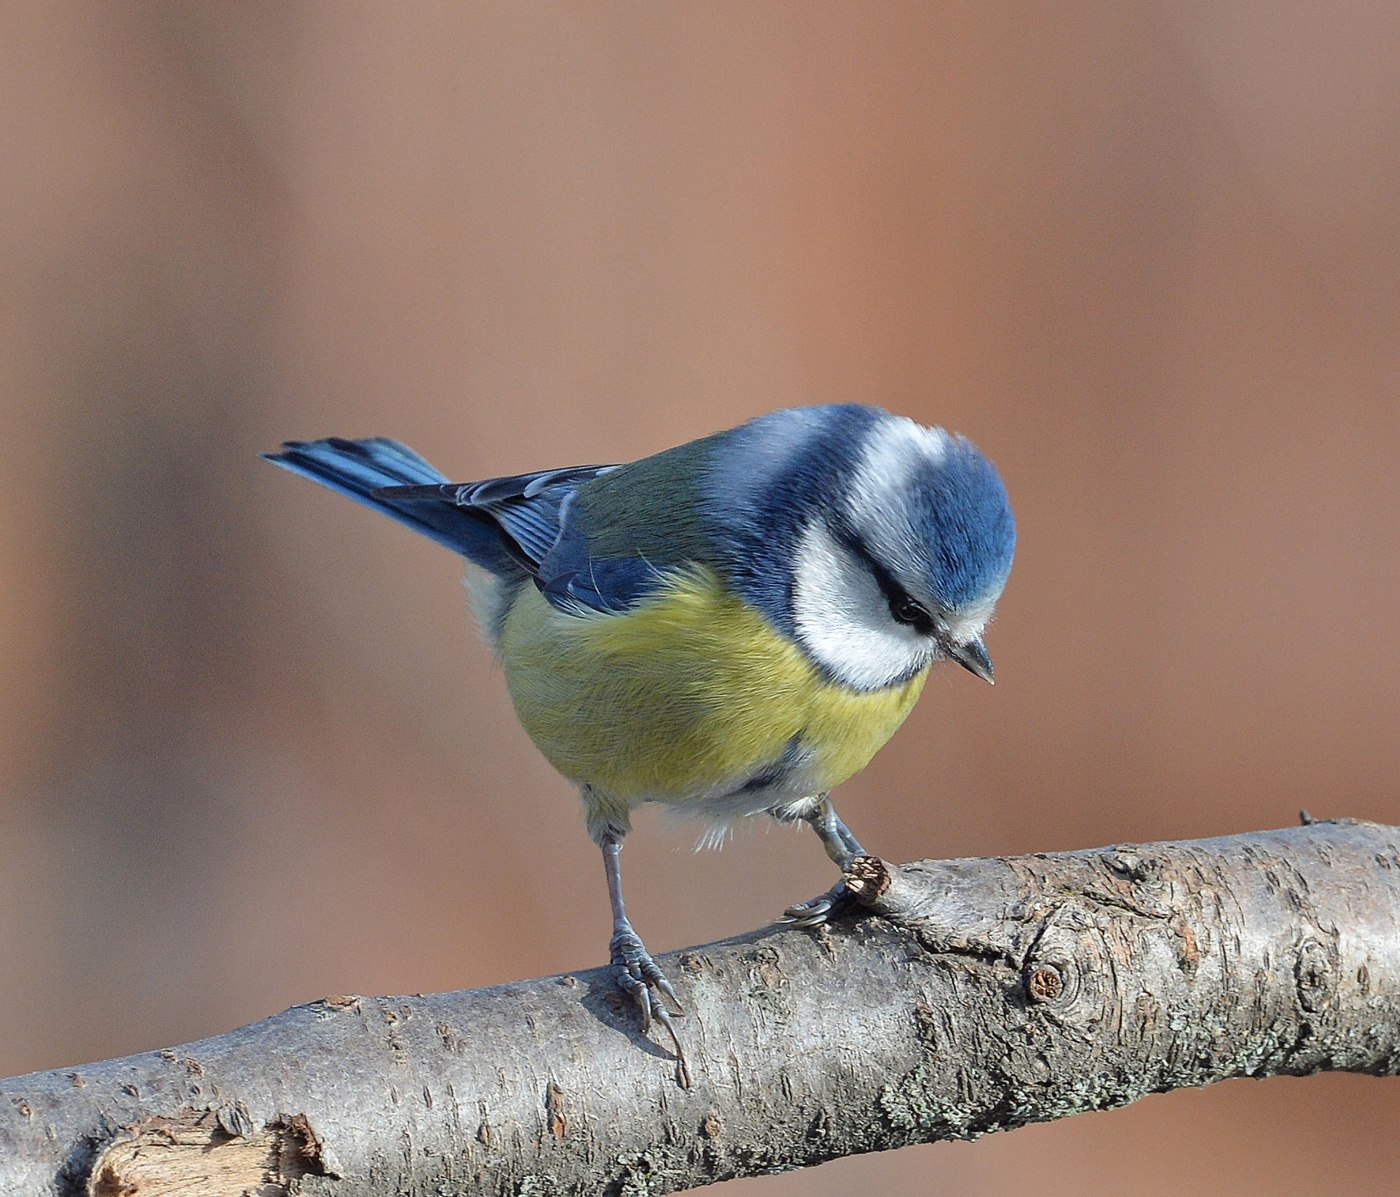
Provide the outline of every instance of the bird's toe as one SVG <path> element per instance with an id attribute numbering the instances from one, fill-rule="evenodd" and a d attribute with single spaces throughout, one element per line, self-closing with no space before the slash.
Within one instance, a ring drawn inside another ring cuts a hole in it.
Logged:
<path id="1" fill-rule="evenodd" d="M 610 960 L 615 983 L 636 1005 L 640 1015 L 642 1033 L 647 1035 L 654 1021 L 664 1028 L 672 1042 L 677 1060 L 677 1079 L 683 1088 L 690 1088 L 691 1079 L 688 1062 L 672 1019 L 672 1010 L 677 1016 L 685 1013 L 673 986 L 647 950 L 638 936 L 628 928 L 615 934 L 610 945 Z"/>
<path id="2" fill-rule="evenodd" d="M 810 928 L 824 924 L 850 911 L 856 905 L 856 899 L 844 882 L 840 882 L 824 894 L 810 900 L 788 907 L 777 921 L 799 928 Z"/>

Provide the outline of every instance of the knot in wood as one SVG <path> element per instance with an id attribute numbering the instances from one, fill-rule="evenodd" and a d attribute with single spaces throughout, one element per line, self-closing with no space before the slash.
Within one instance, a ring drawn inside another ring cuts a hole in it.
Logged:
<path id="1" fill-rule="evenodd" d="M 1305 1011 L 1312 1014 L 1319 1013 L 1333 1001 L 1334 971 L 1333 955 L 1324 944 L 1310 937 L 1300 944 L 1294 971 L 1300 1006 Z"/>
<path id="2" fill-rule="evenodd" d="M 1107 851 L 1102 857 L 1103 863 L 1111 874 L 1117 878 L 1135 884 L 1151 883 L 1157 880 L 1160 870 L 1160 863 L 1151 856 L 1145 856 L 1126 847 Z"/>
<path id="3" fill-rule="evenodd" d="M 1061 997 L 1065 989 L 1064 979 L 1058 968 L 1051 964 L 1041 964 L 1030 970 L 1025 980 L 1025 990 L 1030 1001 L 1037 1004 L 1042 1004 L 1055 1001 Z"/>
<path id="4" fill-rule="evenodd" d="M 1109 959 L 1111 949 L 1103 930 L 1090 911 L 1068 901 L 1050 913 L 1029 950 L 1020 962 L 1019 979 L 1023 1000 L 1030 1006 L 1046 1014 L 1056 1023 L 1092 1023 L 1102 1015 L 1108 996 L 1105 991 L 1104 976 L 1112 971 Z"/>

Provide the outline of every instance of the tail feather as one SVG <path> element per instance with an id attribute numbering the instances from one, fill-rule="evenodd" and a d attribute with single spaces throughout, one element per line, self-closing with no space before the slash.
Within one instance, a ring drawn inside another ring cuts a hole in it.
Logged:
<path id="1" fill-rule="evenodd" d="M 375 495 L 378 490 L 393 487 L 433 487 L 448 483 L 448 479 L 417 453 L 402 444 L 386 438 L 350 439 L 328 438 L 312 442 L 286 442 L 279 453 L 262 454 L 265 460 L 315 481 L 387 515 L 496 574 L 519 574 L 519 568 L 505 551 L 494 522 L 468 508 L 458 507 L 445 496 L 441 502 L 399 501 Z"/>

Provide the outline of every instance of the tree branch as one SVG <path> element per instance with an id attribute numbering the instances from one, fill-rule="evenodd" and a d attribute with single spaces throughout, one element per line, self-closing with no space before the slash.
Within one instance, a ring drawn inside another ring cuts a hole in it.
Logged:
<path id="1" fill-rule="evenodd" d="M 1400 828 L 1344 820 L 1226 838 L 1001 859 L 924 862 L 900 868 L 863 856 L 847 875 L 874 915 L 810 933 L 777 927 L 671 955 L 667 966 L 692 1012 L 680 1022 L 695 1079 L 689 1091 L 677 1086 L 672 1054 L 643 1037 L 604 969 L 446 995 L 323 999 L 215 1038 L 165 1051 L 0 1081 L 0 1190 L 11 1197 L 124 1197 L 316 1194 L 656 1194 L 923 1141 L 966 1137 L 1123 1104 L 1151 1093 L 1235 1077 L 1342 1070 L 1386 1075 L 1400 1071 Z"/>

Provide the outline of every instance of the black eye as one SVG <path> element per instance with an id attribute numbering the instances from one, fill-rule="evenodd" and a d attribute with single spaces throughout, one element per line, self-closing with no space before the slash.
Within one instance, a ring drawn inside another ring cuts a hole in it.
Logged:
<path id="1" fill-rule="evenodd" d="M 913 599 L 906 595 L 892 597 L 890 604 L 891 616 L 899 623 L 910 626 L 922 634 L 930 634 L 933 630 L 933 620 L 928 611 Z"/>

